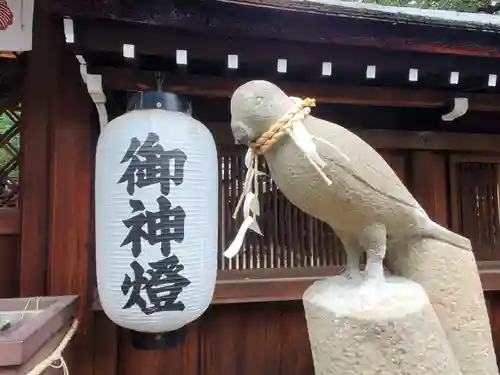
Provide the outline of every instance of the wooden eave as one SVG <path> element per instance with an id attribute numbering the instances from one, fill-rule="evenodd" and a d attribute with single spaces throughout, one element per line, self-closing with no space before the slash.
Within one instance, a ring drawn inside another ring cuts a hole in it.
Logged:
<path id="1" fill-rule="evenodd" d="M 75 43 L 70 45 L 75 54 L 82 55 L 86 60 L 89 72 L 102 75 L 105 90 L 120 91 L 153 90 L 157 87 L 155 72 L 159 70 L 165 74 L 163 89 L 185 95 L 228 99 L 238 85 L 251 79 L 267 79 L 276 82 L 291 94 L 298 96 L 315 96 L 320 103 L 391 107 L 424 108 L 440 108 L 450 105 L 454 97 L 468 97 L 470 111 L 500 112 L 499 88 L 488 86 L 488 74 L 500 74 L 500 59 L 471 56 L 444 55 L 409 51 L 390 51 L 375 47 L 364 47 L 334 44 L 327 47 L 323 44 L 258 38 L 250 36 L 210 35 L 192 31 L 181 31 L 177 28 L 140 24 L 131 22 L 74 18 Z M 188 66 L 176 66 L 176 54 L 178 50 L 187 50 Z M 232 53 L 238 56 L 240 67 L 236 70 L 227 69 L 227 59 Z M 135 59 L 128 59 L 123 57 L 123 44 L 134 44 Z M 276 73 L 276 61 L 287 58 L 289 68 L 286 74 Z M 367 81 L 365 77 L 367 65 L 375 65 L 377 69 L 377 79 Z M 333 72 L 331 77 L 322 77 L 321 72 L 323 62 L 331 62 Z M 419 82 L 408 82 L 409 68 L 419 68 Z M 449 84 L 449 76 L 452 71 L 460 72 L 460 83 L 455 85 Z"/>
<path id="2" fill-rule="evenodd" d="M 284 12 L 279 9 L 251 7 L 242 11 L 241 6 L 237 4 L 225 3 L 213 0 L 209 1 L 190 0 L 180 1 L 138 1 L 110 0 L 103 4 L 99 2 L 85 2 L 66 0 L 54 0 L 50 2 L 45 2 L 40 6 L 54 15 L 77 18 L 118 20 L 138 24 L 162 26 L 185 31 L 202 33 L 207 36 L 229 36 L 238 37 L 252 36 L 257 38 L 328 44 L 373 47 L 391 50 L 489 57 L 500 57 L 500 38 L 498 34 L 452 28 L 441 28 L 437 33 L 435 28 L 430 26 L 409 24 L 397 24 L 383 21 L 312 13 Z"/>

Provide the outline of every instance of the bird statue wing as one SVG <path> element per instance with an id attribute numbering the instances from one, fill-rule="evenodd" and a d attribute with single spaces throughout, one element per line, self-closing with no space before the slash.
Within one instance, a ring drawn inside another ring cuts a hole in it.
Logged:
<path id="1" fill-rule="evenodd" d="M 323 120 L 316 118 L 311 122 L 309 118 L 304 121 L 307 130 L 311 135 L 316 146 L 319 156 L 327 163 L 334 163 L 340 166 L 376 191 L 401 203 L 418 209 L 422 209 L 419 204 L 393 170 L 381 155 L 364 141 L 353 133 L 339 125 Z"/>

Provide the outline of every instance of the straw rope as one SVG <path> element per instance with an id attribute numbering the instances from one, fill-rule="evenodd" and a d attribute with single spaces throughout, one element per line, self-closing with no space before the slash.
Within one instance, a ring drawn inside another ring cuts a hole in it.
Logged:
<path id="1" fill-rule="evenodd" d="M 311 111 L 310 107 L 315 106 L 315 99 L 307 98 L 303 100 L 296 98 L 292 98 L 296 102 L 294 108 L 288 112 L 272 126 L 269 130 L 264 133 L 254 142 L 249 145 L 256 155 L 263 155 L 274 145 L 281 139 L 292 131 L 294 122 L 301 120 L 307 116 Z"/>

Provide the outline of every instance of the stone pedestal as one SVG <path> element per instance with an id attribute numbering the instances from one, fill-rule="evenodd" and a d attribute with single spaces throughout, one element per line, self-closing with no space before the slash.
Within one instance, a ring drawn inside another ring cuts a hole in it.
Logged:
<path id="1" fill-rule="evenodd" d="M 398 270 L 399 274 L 420 284 L 425 290 L 441 323 L 456 358 L 460 365 L 463 375 L 499 375 L 494 349 L 490 324 L 476 262 L 472 251 L 466 251 L 443 242 L 430 239 L 423 239 L 412 244 L 404 244 L 388 250 L 386 260 L 391 270 Z"/>
<path id="2" fill-rule="evenodd" d="M 344 277 L 338 276 L 314 283 L 304 294 L 304 304 L 316 375 L 394 375 L 398 374 L 413 375 L 462 375 L 445 334 L 423 288 L 410 280 L 396 277 L 389 277 L 386 283 L 358 283 L 348 282 Z"/>

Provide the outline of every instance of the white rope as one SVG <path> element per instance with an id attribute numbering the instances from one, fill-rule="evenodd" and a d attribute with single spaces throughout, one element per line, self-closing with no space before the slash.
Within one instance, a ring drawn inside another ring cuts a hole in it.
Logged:
<path id="1" fill-rule="evenodd" d="M 30 304 L 33 299 L 36 298 L 36 304 L 35 311 L 38 311 L 39 309 L 39 302 L 41 297 L 32 297 L 30 298 L 29 298 L 24 308 L 21 316 L 21 320 L 23 320 L 25 315 L 26 314 Z"/>
<path id="2" fill-rule="evenodd" d="M 25 375 L 39 375 L 43 373 L 46 369 L 50 367 L 55 368 L 62 368 L 65 375 L 69 375 L 69 370 L 66 362 L 62 355 L 63 352 L 75 334 L 78 327 L 79 323 L 77 319 L 75 319 L 72 324 L 70 328 L 66 333 L 60 343 L 52 353 Z M 59 361 L 58 365 L 56 363 Z"/>
<path id="3" fill-rule="evenodd" d="M 27 312 L 32 301 L 36 298 L 36 304 L 35 311 L 39 311 L 39 302 L 41 297 L 30 297 L 27 301 L 23 310 L 22 309 L 21 317 L 20 321 L 24 320 L 24 318 Z M 9 320 L 5 320 L 7 321 L 2 322 L 0 326 L 0 332 L 5 331 L 11 327 L 11 323 L 13 323 Z"/>
<path id="4" fill-rule="evenodd" d="M 53 363 L 49 365 L 51 367 L 55 369 L 59 369 L 62 368 L 63 370 L 63 374 L 65 375 L 69 375 L 69 370 L 66 362 L 64 358 L 62 356 L 58 359 L 60 363 L 56 365 L 57 364 Z M 56 360 L 55 362 L 58 360 L 56 358 Z"/>

